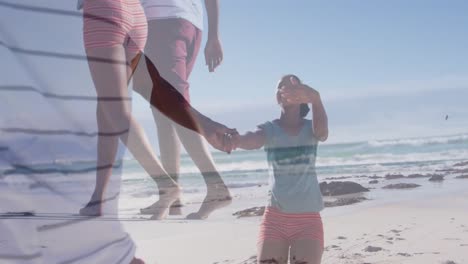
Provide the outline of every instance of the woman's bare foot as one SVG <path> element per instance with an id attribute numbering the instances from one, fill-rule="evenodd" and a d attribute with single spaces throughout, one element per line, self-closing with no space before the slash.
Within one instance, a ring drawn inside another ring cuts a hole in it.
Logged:
<path id="1" fill-rule="evenodd" d="M 180 200 L 181 199 L 178 199 L 170 206 L 169 211 L 169 215 L 182 215 L 182 209 L 183 205 Z M 151 215 L 155 214 L 156 210 L 156 203 L 153 204 L 147 207 L 140 209 L 140 214 L 147 215 Z"/>
<path id="2" fill-rule="evenodd" d="M 142 260 L 135 257 L 134 257 L 130 263 L 131 264 L 144 264 L 146 263 Z"/>
<path id="3" fill-rule="evenodd" d="M 180 187 L 173 187 L 169 188 L 166 188 L 160 191 L 159 200 L 149 207 L 140 210 L 142 214 L 152 214 L 151 220 L 160 220 L 166 218 L 168 214 L 170 206 L 177 200 L 179 199 L 181 191 Z"/>
<path id="4" fill-rule="evenodd" d="M 182 215 L 182 209 L 183 205 L 179 198 L 170 206 L 169 213 L 169 215 Z"/>
<path id="5" fill-rule="evenodd" d="M 189 214 L 186 218 L 189 219 L 205 219 L 214 211 L 223 207 L 230 205 L 232 201 L 232 198 L 227 187 L 223 183 L 223 185 L 219 187 L 215 187 L 213 190 L 209 190 L 198 212 Z"/>
<path id="6" fill-rule="evenodd" d="M 98 199 L 91 198 L 91 199 L 81 210 L 80 208 L 79 214 L 83 216 L 97 217 L 102 215 L 102 200 Z"/>

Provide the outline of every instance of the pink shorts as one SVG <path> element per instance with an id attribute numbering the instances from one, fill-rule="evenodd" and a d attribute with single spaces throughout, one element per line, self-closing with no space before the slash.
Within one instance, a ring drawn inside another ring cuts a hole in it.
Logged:
<path id="1" fill-rule="evenodd" d="M 323 249 L 324 243 L 324 237 L 323 226 L 320 213 L 284 213 L 273 207 L 267 207 L 264 214 L 260 228 L 259 240 L 258 243 L 261 243 L 266 240 L 283 240 L 289 243 L 295 240 L 306 239 L 317 240 L 321 242 Z"/>
<path id="2" fill-rule="evenodd" d="M 157 19 L 148 21 L 149 33 L 145 54 L 154 64 L 162 77 L 181 93 L 187 101 L 190 101 L 189 90 L 189 77 L 193 69 L 200 47 L 202 36 L 202 32 L 191 23 L 185 19 L 171 18 L 166 19 Z M 140 94 L 149 101 L 151 96 L 153 85 L 147 70 L 145 61 L 140 59 L 140 64 L 135 73 L 133 81 L 134 90 Z"/>
<path id="3" fill-rule="evenodd" d="M 128 53 L 135 55 L 144 50 L 147 38 L 147 23 L 144 11 L 139 0 L 85 0 L 83 7 L 84 15 L 84 29 L 83 29 L 85 48 L 87 49 L 91 48 L 110 47 L 119 45 L 123 45 Z"/>

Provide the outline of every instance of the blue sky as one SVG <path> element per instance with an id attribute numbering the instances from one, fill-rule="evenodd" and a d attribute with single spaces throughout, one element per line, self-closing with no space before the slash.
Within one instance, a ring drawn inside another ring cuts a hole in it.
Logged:
<path id="1" fill-rule="evenodd" d="M 195 104 L 241 130 L 252 128 L 257 124 L 276 117 L 278 113 L 274 95 L 276 81 L 281 75 L 287 73 L 296 73 L 307 83 L 319 90 L 329 113 L 331 133 L 330 141 L 346 141 L 385 138 L 426 136 L 464 132 L 468 124 L 468 112 L 464 102 L 456 99 L 468 92 L 468 63 L 466 59 L 468 46 L 468 17 L 465 12 L 468 8 L 468 2 L 463 1 L 221 1 L 221 33 L 225 55 L 223 65 L 213 74 L 208 73 L 203 64 L 203 56 L 199 57 L 198 63 L 192 75 L 192 99 Z M 450 115 L 448 122 L 442 122 L 446 114 Z"/>
<path id="2" fill-rule="evenodd" d="M 253 129 L 255 125 L 277 117 L 279 112 L 274 95 L 276 81 L 285 73 L 295 73 L 305 82 L 320 91 L 330 119 L 331 142 L 439 135 L 465 132 L 468 125 L 468 110 L 463 99 L 468 95 L 468 28 L 468 1 L 400 1 L 313 1 L 307 0 L 295 1 L 237 0 L 221 2 L 220 32 L 224 48 L 224 61 L 215 73 L 209 73 L 204 65 L 203 46 L 191 78 L 191 92 L 193 105 L 217 120 L 242 131 Z M 0 7 L 0 23 L 21 47 L 82 54 L 81 19 L 58 16 L 45 16 L 7 9 Z M 10 84 L 29 83 L 44 86 L 53 91 L 79 91 L 86 94 L 93 92 L 88 69 L 84 62 L 66 61 L 51 59 L 23 57 L 39 78 L 33 78 L 19 65 L 17 60 L 1 48 L 2 61 L 0 71 L 6 74 L 3 82 Z M 134 102 L 134 113 L 145 125 L 151 136 L 155 133 L 151 115 L 146 103 L 135 95 Z M 74 10 L 75 0 L 23 0 L 11 2 Z M 83 107 L 83 113 L 90 113 L 93 107 Z M 442 120 L 449 113 L 449 121 Z"/>

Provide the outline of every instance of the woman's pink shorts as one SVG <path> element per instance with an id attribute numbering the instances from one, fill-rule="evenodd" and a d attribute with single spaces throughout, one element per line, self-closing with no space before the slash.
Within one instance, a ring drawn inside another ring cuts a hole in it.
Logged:
<path id="1" fill-rule="evenodd" d="M 135 55 L 144 50 L 147 38 L 147 22 L 144 11 L 139 0 L 85 0 L 83 7 L 84 15 L 84 41 L 86 49 L 92 48 L 109 47 L 123 45 L 128 53 Z"/>
<path id="2" fill-rule="evenodd" d="M 305 239 L 319 240 L 323 248 L 324 242 L 324 237 L 323 226 L 320 213 L 284 213 L 273 207 L 267 207 L 264 214 L 260 228 L 259 240 L 258 243 L 261 243 L 266 240 L 283 240 L 289 243 L 296 240 Z"/>

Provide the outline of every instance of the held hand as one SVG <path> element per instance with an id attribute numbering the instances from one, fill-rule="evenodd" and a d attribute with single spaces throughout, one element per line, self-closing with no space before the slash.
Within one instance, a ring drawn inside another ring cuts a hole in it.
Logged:
<path id="1" fill-rule="evenodd" d="M 313 103 L 320 98 L 318 91 L 306 85 L 300 83 L 292 76 L 290 80 L 290 85 L 286 85 L 279 89 L 280 96 L 287 102 L 292 104 Z"/>
<path id="2" fill-rule="evenodd" d="M 232 150 L 236 150 L 240 145 L 240 137 L 241 137 L 239 133 L 233 133 L 235 134 L 230 134 L 227 136 L 230 142 L 230 144 L 232 148 Z"/>
<path id="3" fill-rule="evenodd" d="M 214 71 L 221 63 L 223 59 L 223 52 L 221 43 L 219 39 L 220 38 L 209 38 L 206 44 L 204 52 L 205 53 L 205 57 L 206 65 L 208 66 L 209 72 L 214 72 Z"/>
<path id="4" fill-rule="evenodd" d="M 215 148 L 221 151 L 225 152 L 229 154 L 234 148 L 228 135 L 238 134 L 237 130 L 228 128 L 225 126 L 216 122 L 210 120 L 203 125 L 203 129 L 204 135 L 207 141 Z"/>

